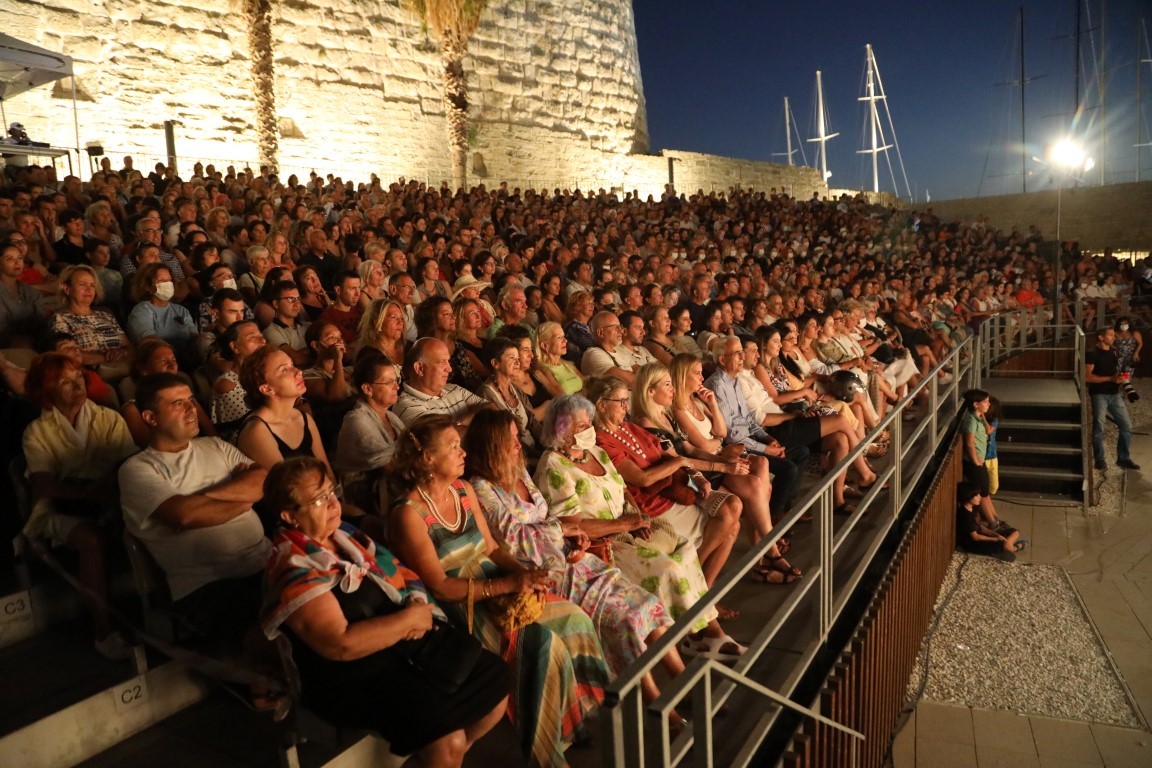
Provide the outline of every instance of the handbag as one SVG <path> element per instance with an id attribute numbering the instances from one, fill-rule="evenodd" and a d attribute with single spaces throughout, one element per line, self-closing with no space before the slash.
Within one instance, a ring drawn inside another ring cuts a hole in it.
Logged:
<path id="1" fill-rule="evenodd" d="M 487 601 L 491 608 L 491 616 L 503 633 L 510 634 L 525 626 L 536 622 L 541 617 L 546 599 L 544 595 L 533 591 L 495 597 Z"/>

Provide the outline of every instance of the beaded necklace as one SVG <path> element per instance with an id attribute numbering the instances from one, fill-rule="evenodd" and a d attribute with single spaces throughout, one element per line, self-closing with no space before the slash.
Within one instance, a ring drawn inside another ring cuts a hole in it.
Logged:
<path id="1" fill-rule="evenodd" d="M 459 533 L 462 529 L 465 518 L 459 496 L 460 495 L 451 489 L 451 496 L 453 500 L 457 516 L 456 522 L 451 524 L 441 515 L 437 505 L 433 501 L 429 495 L 422 486 L 417 486 L 417 491 L 433 516 L 445 529 L 454 534 Z"/>
<path id="2" fill-rule="evenodd" d="M 609 428 L 608 433 L 614 437 L 618 441 L 627 448 L 631 450 L 639 456 L 647 458 L 645 451 L 640 443 L 629 431 L 625 430 L 618 432 Z"/>

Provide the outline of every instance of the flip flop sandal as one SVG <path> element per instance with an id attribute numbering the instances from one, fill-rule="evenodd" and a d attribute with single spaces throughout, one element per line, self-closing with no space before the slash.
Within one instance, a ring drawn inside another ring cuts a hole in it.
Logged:
<path id="1" fill-rule="evenodd" d="M 692 657 L 699 656 L 722 662 L 730 662 L 735 661 L 747 651 L 747 647 L 741 645 L 728 634 L 718 637 L 686 637 L 680 643 L 678 649 L 682 655 Z M 728 651 L 723 650 L 726 646 L 733 649 Z"/>
<path id="2" fill-rule="evenodd" d="M 864 453 L 867 458 L 879 458 L 888 454 L 888 443 L 872 442 Z"/>
<path id="3" fill-rule="evenodd" d="M 736 610 L 728 608 L 718 603 L 716 606 L 718 616 L 717 617 L 717 621 L 731 621 L 740 617 L 740 612 Z"/>
<path id="4" fill-rule="evenodd" d="M 760 565 L 761 570 L 771 570 L 801 578 L 803 574 L 801 570 L 786 562 L 783 555 L 776 557 L 769 557 L 765 558 L 770 565 L 765 566 L 763 560 Z"/>
<path id="5" fill-rule="evenodd" d="M 859 500 L 864 498 L 865 494 L 861 491 L 851 486 L 846 485 L 844 489 L 844 497 L 847 499 Z"/>
<path id="6" fill-rule="evenodd" d="M 857 511 L 857 507 L 854 505 L 846 502 L 834 508 L 833 513 L 835 515 L 849 515 L 853 514 Z"/>
<path id="7" fill-rule="evenodd" d="M 788 585 L 797 581 L 802 577 L 774 569 L 765 569 L 751 571 L 752 579 L 758 583 L 772 585 Z"/>

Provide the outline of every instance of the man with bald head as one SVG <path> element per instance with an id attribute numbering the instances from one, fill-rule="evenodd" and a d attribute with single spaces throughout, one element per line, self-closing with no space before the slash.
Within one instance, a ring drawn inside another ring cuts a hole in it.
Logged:
<path id="1" fill-rule="evenodd" d="M 416 342 L 406 357 L 403 373 L 404 386 L 393 411 L 407 427 L 422 416 L 430 414 L 452 416 L 458 427 L 466 427 L 476 412 L 492 406 L 488 401 L 459 386 L 447 383 L 452 370 L 450 363 L 450 350 L 444 342 L 432 337 L 423 337 Z"/>

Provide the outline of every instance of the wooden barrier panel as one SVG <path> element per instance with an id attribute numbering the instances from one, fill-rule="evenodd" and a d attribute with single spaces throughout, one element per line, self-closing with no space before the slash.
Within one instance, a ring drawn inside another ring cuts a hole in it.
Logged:
<path id="1" fill-rule="evenodd" d="M 904 703 L 906 686 L 933 612 L 934 603 L 955 548 L 955 489 L 962 476 L 962 448 L 958 436 L 944 459 L 934 481 L 916 513 L 852 640 L 846 645 L 818 697 L 821 714 L 865 734 L 865 743 L 856 745 L 860 767 L 882 768 L 891 735 Z M 851 766 L 852 738 L 839 731 L 807 720 L 797 730 L 783 755 L 782 764 L 788 768 L 835 768 Z"/>

